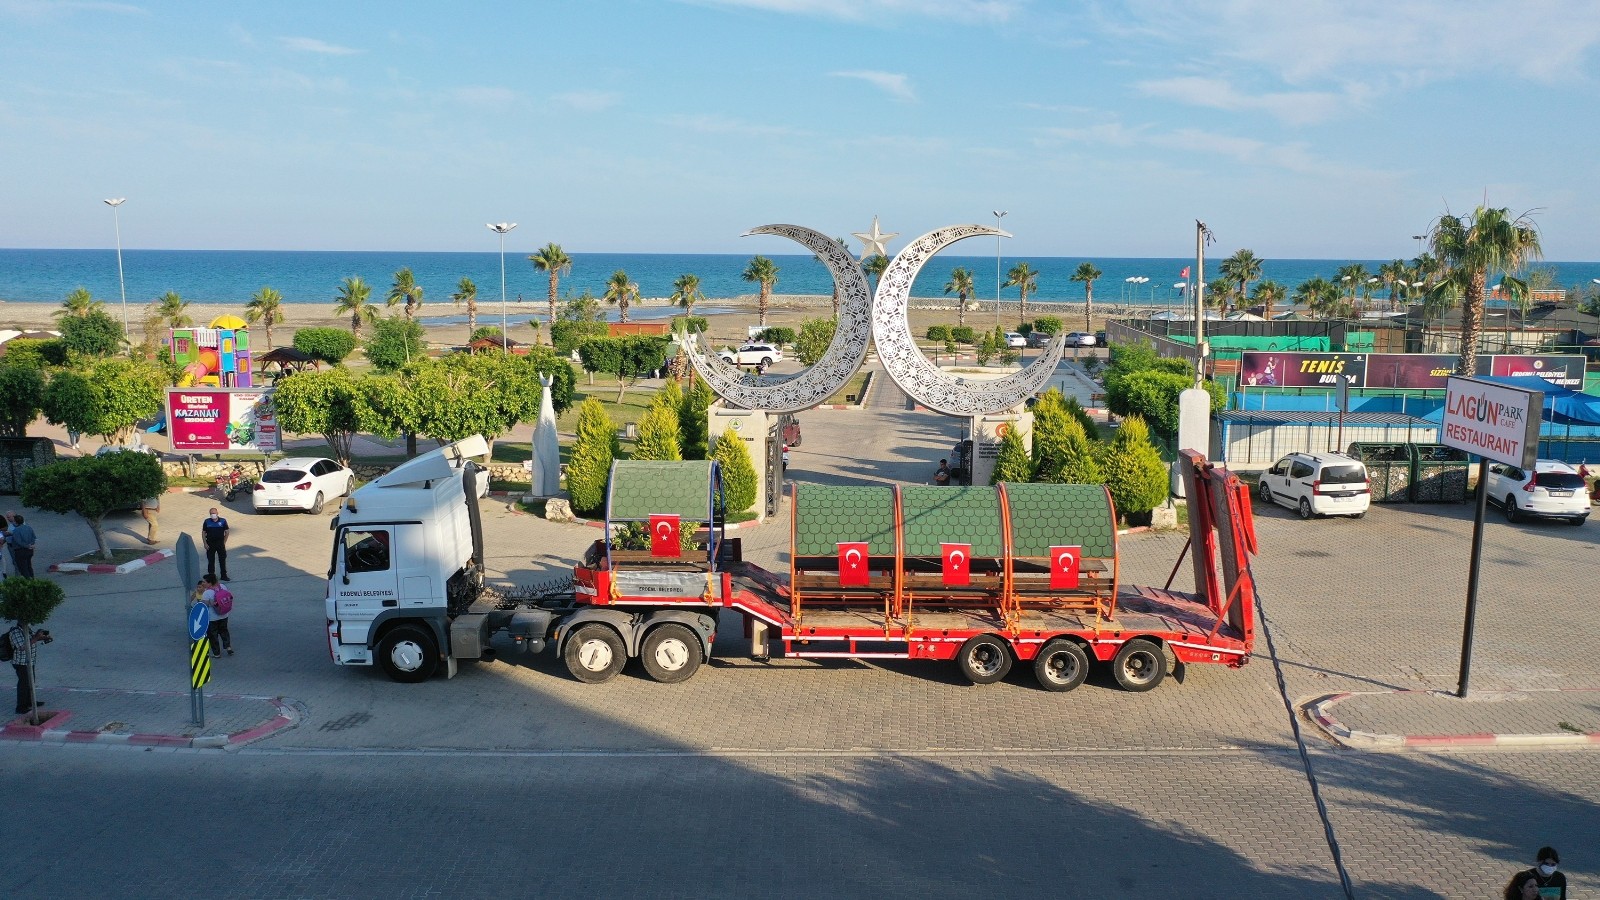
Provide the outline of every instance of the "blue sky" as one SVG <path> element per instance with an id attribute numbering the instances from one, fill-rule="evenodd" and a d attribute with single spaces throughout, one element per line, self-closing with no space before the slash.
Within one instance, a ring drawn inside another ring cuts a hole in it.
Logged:
<path id="1" fill-rule="evenodd" d="M 1245 246 L 1266 258 L 1386 258 L 1411 255 L 1431 218 L 1481 203 L 1535 211 L 1549 260 L 1600 260 L 1600 92 L 1596 85 L 1600 3 L 1452 0 L 1030 2 L 1026 0 L 607 0 L 513 3 L 165 3 L 0 1 L 0 247 L 109 247 L 112 214 L 99 200 L 121 196 L 124 246 L 181 249 L 494 250 L 485 222 L 517 221 L 507 252 L 557 241 L 570 252 L 793 252 L 789 241 L 738 236 L 755 225 L 788 221 L 839 235 L 866 230 L 873 215 L 904 238 L 1006 209 L 1011 253 L 1050 256 L 1181 256 L 1193 251 L 1193 219 L 1206 219 L 1223 254 Z"/>

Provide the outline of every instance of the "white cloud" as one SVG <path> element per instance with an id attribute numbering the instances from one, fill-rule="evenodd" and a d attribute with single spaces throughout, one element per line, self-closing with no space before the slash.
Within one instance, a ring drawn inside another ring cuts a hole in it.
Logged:
<path id="1" fill-rule="evenodd" d="M 890 19 L 918 17 L 966 22 L 1007 22 L 1024 8 L 1027 0 L 682 0 L 700 5 L 754 9 L 764 11 L 856 22 L 881 22 Z"/>
<path id="2" fill-rule="evenodd" d="M 907 75 L 869 70 L 831 72 L 829 76 L 862 80 L 878 88 L 896 99 L 904 101 L 915 101 L 916 97 Z"/>
<path id="3" fill-rule="evenodd" d="M 555 95 L 551 99 L 558 103 L 565 105 L 577 110 L 588 112 L 598 112 L 615 106 L 621 101 L 621 97 L 618 93 L 590 90 L 581 90 Z"/>
<path id="4" fill-rule="evenodd" d="M 1190 105 L 1232 111 L 1261 110 L 1291 124 L 1308 124 L 1331 118 L 1350 102 L 1350 94 L 1338 94 L 1324 91 L 1270 92 L 1253 95 L 1242 93 L 1226 80 L 1192 76 L 1137 82 L 1134 88 L 1147 96 L 1162 98 Z"/>
<path id="5" fill-rule="evenodd" d="M 279 37 L 280 42 L 288 49 L 319 54 L 340 56 L 360 54 L 365 51 L 329 43 L 316 38 L 293 36 L 293 37 Z"/>
<path id="6" fill-rule="evenodd" d="M 1047 139 L 1082 144 L 1121 148 L 1148 148 L 1163 151 L 1170 160 L 1172 152 L 1222 157 L 1242 165 L 1277 169 L 1318 178 L 1335 178 L 1366 181 L 1391 178 L 1395 173 L 1352 166 L 1317 156 L 1305 142 L 1274 143 L 1255 138 L 1191 128 L 1165 129 L 1145 125 L 1129 126 L 1113 120 L 1079 127 L 1045 128 L 1040 133 Z"/>

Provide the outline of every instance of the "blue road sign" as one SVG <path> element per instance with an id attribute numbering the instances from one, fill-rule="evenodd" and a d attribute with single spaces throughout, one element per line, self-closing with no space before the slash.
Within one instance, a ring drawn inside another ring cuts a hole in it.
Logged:
<path id="1" fill-rule="evenodd" d="M 195 641 L 203 640 L 207 634 L 211 615 L 209 607 L 204 602 L 196 602 L 191 605 L 188 615 L 188 626 L 191 639 Z"/>

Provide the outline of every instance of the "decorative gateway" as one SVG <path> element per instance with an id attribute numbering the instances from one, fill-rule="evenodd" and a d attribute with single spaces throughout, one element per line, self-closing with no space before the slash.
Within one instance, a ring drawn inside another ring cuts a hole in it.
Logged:
<path id="1" fill-rule="evenodd" d="M 922 235 L 894 257 L 881 279 L 875 297 L 869 297 L 866 276 L 858 261 L 832 238 L 811 229 L 790 225 L 769 225 L 753 229 L 746 234 L 771 234 L 791 238 L 813 252 L 828 267 L 841 296 L 839 323 L 828 349 L 816 364 L 798 375 L 776 376 L 743 373 L 700 346 L 699 334 L 678 336 L 697 372 L 721 398 L 740 408 L 790 414 L 813 407 L 839 391 L 862 364 L 870 341 L 875 342 L 886 371 L 904 392 L 922 406 L 952 416 L 985 415 L 1016 407 L 1043 388 L 1058 364 L 1065 345 L 1063 336 L 1054 337 L 1040 358 L 1024 370 L 1000 379 L 967 379 L 944 372 L 930 362 L 916 345 L 908 316 L 908 302 L 912 284 L 923 265 L 942 248 L 968 237 L 991 235 L 1010 237 L 1007 232 L 980 225 L 950 226 Z"/>

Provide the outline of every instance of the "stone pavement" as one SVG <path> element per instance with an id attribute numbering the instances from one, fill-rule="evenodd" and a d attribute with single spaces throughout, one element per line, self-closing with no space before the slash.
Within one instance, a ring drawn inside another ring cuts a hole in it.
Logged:
<path id="1" fill-rule="evenodd" d="M 188 691 L 137 691 L 57 687 L 40 687 L 36 693 L 42 705 L 37 726 L 26 716 L 17 716 L 0 728 L 0 740 L 75 743 L 119 743 L 140 746 L 228 748 L 246 744 L 293 726 L 302 718 L 292 702 L 277 698 L 208 692 L 204 699 L 204 727 L 193 722 Z"/>
<path id="2" fill-rule="evenodd" d="M 1313 720 L 1334 738 L 1347 746 L 1381 748 L 1442 748 L 1472 746 L 1600 746 L 1600 689 L 1527 691 L 1469 691 L 1467 699 L 1442 691 L 1343 692 L 1313 703 L 1308 710 Z"/>

